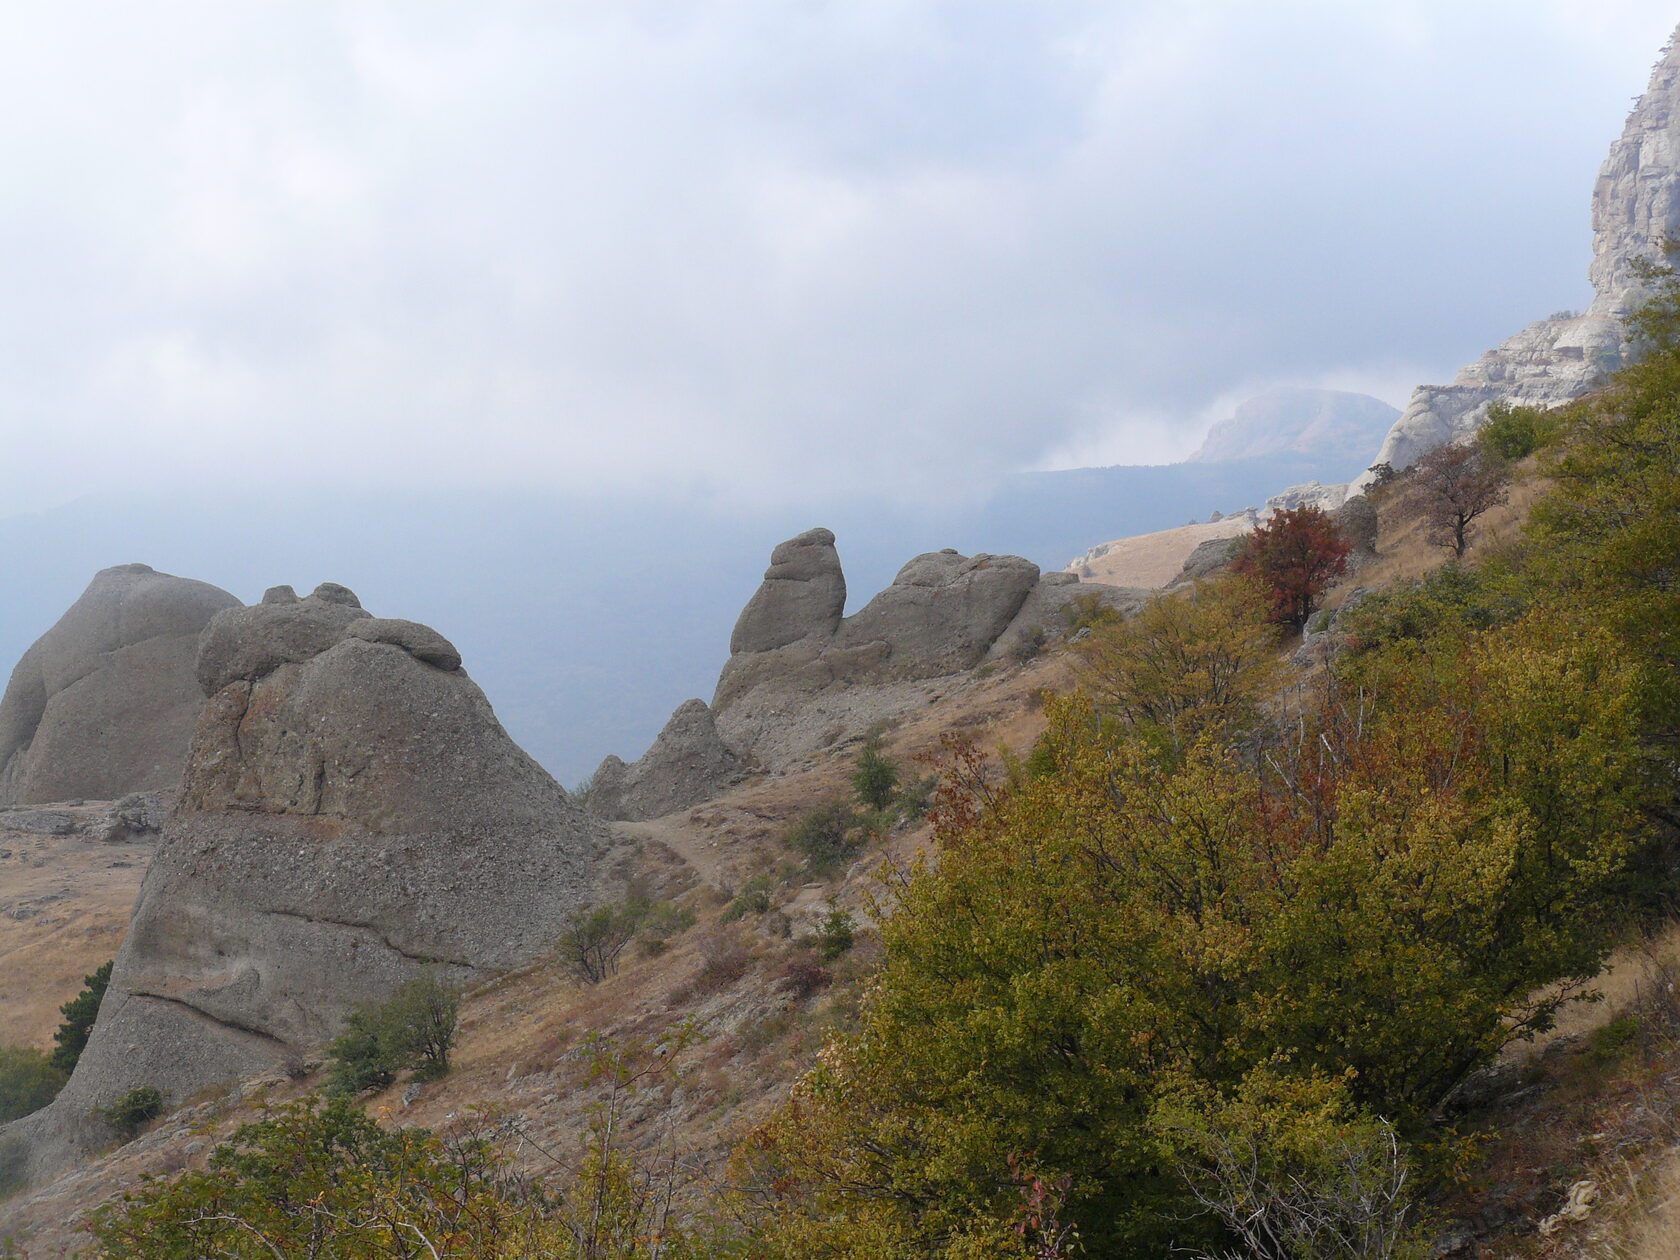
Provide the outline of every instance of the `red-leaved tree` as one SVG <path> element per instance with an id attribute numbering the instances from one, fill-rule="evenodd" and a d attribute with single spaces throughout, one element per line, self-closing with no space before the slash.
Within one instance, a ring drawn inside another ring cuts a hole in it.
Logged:
<path id="1" fill-rule="evenodd" d="M 1232 568 L 1259 581 L 1270 599 L 1272 621 L 1300 631 L 1316 609 L 1320 596 L 1344 569 L 1351 545 L 1342 538 L 1327 514 L 1313 505 L 1278 512 L 1248 537 L 1247 545 Z"/>

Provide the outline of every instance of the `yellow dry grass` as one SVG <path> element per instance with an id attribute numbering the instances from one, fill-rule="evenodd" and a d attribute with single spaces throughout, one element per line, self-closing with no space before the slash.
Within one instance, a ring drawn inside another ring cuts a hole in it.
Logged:
<path id="1" fill-rule="evenodd" d="M 81 835 L 46 836 L 0 831 L 0 848 L 11 855 L 0 859 L 0 1041 L 49 1049 L 60 1019 L 59 1008 L 79 991 L 84 977 L 115 955 L 126 932 L 136 895 L 152 855 L 150 844 L 106 845 Z M 102 810 L 97 805 L 66 811 L 88 818 Z"/>
<path id="2" fill-rule="evenodd" d="M 1235 537 L 1248 532 L 1252 527 L 1245 516 L 1237 515 L 1219 521 L 1194 524 L 1099 544 L 1093 551 L 1102 549 L 1101 555 L 1068 567 L 1084 580 L 1126 587 L 1153 589 L 1163 587 L 1178 576 L 1186 559 L 1202 542 Z"/>

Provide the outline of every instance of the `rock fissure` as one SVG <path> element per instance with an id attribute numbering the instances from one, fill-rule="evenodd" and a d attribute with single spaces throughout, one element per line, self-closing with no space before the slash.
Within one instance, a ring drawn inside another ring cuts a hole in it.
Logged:
<path id="1" fill-rule="evenodd" d="M 271 909 L 264 912 L 272 916 L 297 920 L 318 926 L 346 929 L 371 935 L 389 950 L 407 960 L 428 966 L 443 965 L 476 971 L 484 970 L 468 961 L 441 955 L 435 955 L 406 950 L 392 941 L 386 933 L 371 924 L 308 915 L 301 912 L 278 909 Z"/>
<path id="2" fill-rule="evenodd" d="M 257 1038 L 275 1046 L 286 1048 L 287 1044 L 283 1039 L 263 1030 L 239 1022 L 215 1015 L 182 998 L 141 990 L 129 990 L 129 997 L 159 1002 L 182 1008 L 196 1017 L 226 1029 Z"/>

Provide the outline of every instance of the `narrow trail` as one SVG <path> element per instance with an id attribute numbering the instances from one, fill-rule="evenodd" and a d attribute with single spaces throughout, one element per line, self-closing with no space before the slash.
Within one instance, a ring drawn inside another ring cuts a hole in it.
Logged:
<path id="1" fill-rule="evenodd" d="M 733 883 L 725 869 L 717 841 L 707 839 L 697 827 L 686 823 L 680 814 L 642 822 L 616 822 L 611 825 L 618 834 L 643 841 L 654 841 L 665 846 L 685 862 L 710 886 L 721 891 L 728 891 Z"/>

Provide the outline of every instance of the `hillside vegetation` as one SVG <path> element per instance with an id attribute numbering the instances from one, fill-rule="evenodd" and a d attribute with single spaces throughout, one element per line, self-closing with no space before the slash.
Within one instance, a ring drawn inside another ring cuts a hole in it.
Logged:
<path id="1" fill-rule="evenodd" d="M 1639 322 L 1646 352 L 1606 390 L 1562 412 L 1498 416 L 1484 445 L 1487 460 L 1536 458 L 1547 485 L 1522 532 L 1496 547 L 1470 530 L 1468 561 L 1341 603 L 1324 664 L 1303 674 L 1280 659 L 1284 622 L 1306 620 L 1299 600 L 1280 600 L 1264 565 L 1213 580 L 1086 638 L 1081 683 L 1048 700 L 1045 734 L 1019 759 L 950 739 L 927 847 L 894 863 L 856 918 L 881 960 L 855 998 L 829 1007 L 830 1037 L 808 1073 L 739 1138 L 727 1165 L 690 1163 L 657 1141 L 626 1142 L 624 1130 L 674 1106 L 698 1031 L 667 1023 L 591 1044 L 578 1061 L 595 1103 L 576 1119 L 577 1151 L 533 1173 L 517 1118 L 488 1116 L 469 1139 L 373 1125 L 348 1101 L 295 1103 L 244 1129 L 201 1170 L 143 1188 L 100 1218 L 101 1255 L 852 1258 L 1233 1255 L 1285 1258 L 1418 1256 L 1503 1149 L 1482 1104 L 1489 1082 L 1581 999 L 1614 951 L 1660 929 L 1674 909 L 1678 823 L 1673 747 L 1680 707 L 1680 297 L 1671 285 Z M 804 959 L 778 982 L 811 994 L 829 985 L 854 936 L 837 918 Z M 835 861 L 870 852 L 906 825 L 863 800 L 847 806 Z M 1594 1042 L 1595 1063 L 1645 1070 L 1676 1041 L 1613 1032 Z M 716 992 L 756 966 L 715 944 L 695 982 Z M 723 918 L 769 916 L 777 898 L 739 886 Z M 1650 1033 L 1662 1011 L 1626 1016 Z"/>

